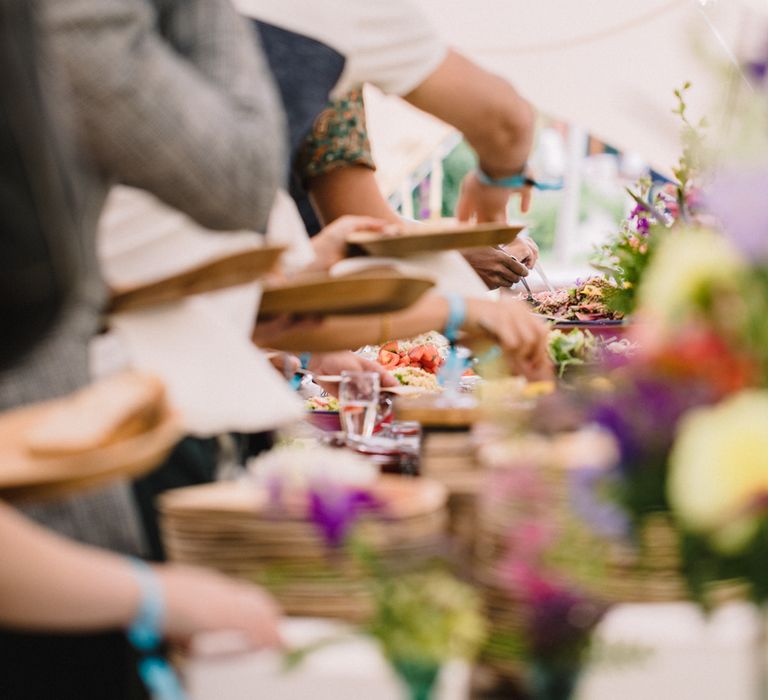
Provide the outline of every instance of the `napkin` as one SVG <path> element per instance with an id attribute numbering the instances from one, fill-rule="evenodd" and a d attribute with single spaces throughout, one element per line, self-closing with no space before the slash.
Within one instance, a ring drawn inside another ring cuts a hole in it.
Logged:
<path id="1" fill-rule="evenodd" d="M 187 431 L 193 435 L 208 436 L 226 432 L 258 432 L 276 428 L 301 419 L 303 415 L 303 405 L 261 352 L 242 333 L 238 327 L 219 315 L 217 302 L 202 298 L 192 298 L 152 309 L 117 314 L 111 318 L 111 324 L 125 345 L 131 365 L 157 374 L 164 380 L 171 402 L 180 412 Z"/>
<path id="2" fill-rule="evenodd" d="M 100 376 L 129 366 L 158 374 L 165 382 L 170 401 L 181 414 L 187 432 L 201 437 L 228 432 L 257 432 L 280 427 L 303 417 L 303 405 L 257 347 L 249 339 L 262 291 L 257 282 L 150 308 L 120 313 L 109 317 L 110 333 L 96 341 L 92 349 L 92 370 Z M 118 186 L 111 194 L 99 228 L 99 256 L 105 276 L 111 286 L 139 284 L 166 277 L 225 255 L 263 244 L 264 236 L 250 232 L 210 232 L 143 191 Z"/>

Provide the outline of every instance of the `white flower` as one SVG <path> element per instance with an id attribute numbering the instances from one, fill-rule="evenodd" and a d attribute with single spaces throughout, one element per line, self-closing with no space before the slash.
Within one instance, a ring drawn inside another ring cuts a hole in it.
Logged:
<path id="1" fill-rule="evenodd" d="M 319 482 L 328 482 L 344 486 L 362 488 L 369 486 L 375 481 L 378 475 L 378 468 L 366 459 L 348 450 L 331 448 L 314 443 L 279 447 L 248 461 L 248 468 L 257 484 L 268 487 L 276 483 L 289 490 L 305 490 L 310 486 Z"/>
<path id="2" fill-rule="evenodd" d="M 768 391 L 746 391 L 717 406 L 694 411 L 683 420 L 670 457 L 670 472 L 668 482 L 668 495 L 671 507 L 683 525 L 693 531 L 711 535 L 713 543 L 723 551 L 732 552 L 742 548 L 754 533 L 757 523 L 749 508 L 759 498 L 768 494 Z"/>
<path id="3" fill-rule="evenodd" d="M 707 230 L 683 230 L 668 233 L 657 251 L 641 285 L 639 291 L 640 310 L 645 316 L 662 321 L 667 326 L 675 324 L 687 318 L 698 300 L 711 291 L 734 288 L 747 265 L 732 245 L 722 236 Z"/>

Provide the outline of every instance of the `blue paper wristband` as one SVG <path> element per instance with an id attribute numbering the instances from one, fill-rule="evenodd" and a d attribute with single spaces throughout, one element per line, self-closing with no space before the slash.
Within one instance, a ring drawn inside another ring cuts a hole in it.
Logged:
<path id="1" fill-rule="evenodd" d="M 299 355 L 300 364 L 302 369 L 307 370 L 308 366 L 311 359 L 311 352 L 304 352 Z"/>
<path id="2" fill-rule="evenodd" d="M 478 168 L 476 174 L 478 181 L 485 185 L 495 187 L 517 189 L 527 186 L 532 187 L 544 191 L 550 191 L 561 190 L 563 187 L 563 181 L 544 183 L 538 181 L 522 173 L 507 177 L 495 179 L 490 176 Z"/>
<path id="3" fill-rule="evenodd" d="M 165 601 L 160 581 L 153 569 L 144 561 L 129 557 L 140 592 L 139 610 L 126 633 L 130 642 L 143 656 L 138 662 L 139 675 L 154 700 L 187 700 L 186 694 L 173 668 L 158 652 L 162 639 L 162 628 L 165 615 Z"/>
<path id="4" fill-rule="evenodd" d="M 442 334 L 453 344 L 457 341 L 458 333 L 466 318 L 466 304 L 465 300 L 461 295 L 451 292 L 443 294 L 449 306 L 448 317 Z"/>
<path id="5" fill-rule="evenodd" d="M 476 172 L 477 178 L 484 185 L 496 187 L 511 188 L 516 189 L 533 183 L 523 172 L 518 174 L 502 178 L 493 178 L 485 173 L 482 169 L 478 168 Z"/>
<path id="6" fill-rule="evenodd" d="M 145 562 L 138 559 L 130 558 L 133 572 L 140 589 L 140 598 L 139 609 L 127 632 L 128 639 L 135 648 L 144 652 L 150 652 L 158 648 L 162 639 L 162 629 L 165 613 L 165 603 L 162 589 L 159 579 L 151 567 Z"/>

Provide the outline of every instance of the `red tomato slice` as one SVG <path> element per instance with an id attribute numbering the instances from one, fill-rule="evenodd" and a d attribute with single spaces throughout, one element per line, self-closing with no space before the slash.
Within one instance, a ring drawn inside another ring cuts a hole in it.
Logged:
<path id="1" fill-rule="evenodd" d="M 409 351 L 409 356 L 412 361 L 420 361 L 423 357 L 425 353 L 425 349 L 424 346 L 416 346 Z"/>

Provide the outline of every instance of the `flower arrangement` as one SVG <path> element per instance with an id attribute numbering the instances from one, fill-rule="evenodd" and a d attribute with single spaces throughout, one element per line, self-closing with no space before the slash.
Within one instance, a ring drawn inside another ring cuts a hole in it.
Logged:
<path id="1" fill-rule="evenodd" d="M 768 549 L 768 404 L 768 392 L 752 390 L 739 393 L 720 405 L 691 413 L 683 422 L 678 439 L 671 453 L 668 499 L 684 531 L 683 544 L 684 569 L 694 598 L 705 602 L 704 589 L 711 581 L 735 579 L 747 582 L 752 599 L 761 604 L 768 601 L 768 566 L 764 563 Z"/>
<path id="2" fill-rule="evenodd" d="M 276 512 L 287 506 L 295 511 L 297 503 L 303 504 L 303 514 L 321 537 L 327 549 L 329 565 L 353 561 L 365 574 L 363 581 L 370 590 L 373 607 L 372 613 L 361 629 L 377 641 L 386 657 L 405 683 L 411 700 L 428 700 L 441 666 L 446 662 L 460 658 L 473 659 L 485 638 L 485 622 L 480 598 L 474 589 L 429 562 L 422 562 L 420 567 L 391 570 L 357 528 L 363 518 L 388 518 L 388 504 L 380 498 L 375 489 L 375 479 L 357 455 L 338 450 L 316 447 L 311 450 L 295 446 L 278 450 L 253 462 L 251 468 L 257 482 L 269 489 Z M 305 648 L 291 651 L 286 655 L 286 666 L 293 667 L 315 649 L 340 641 L 335 637 Z"/>
<path id="3" fill-rule="evenodd" d="M 573 464 L 584 451 L 573 438 L 546 438 L 530 436 L 484 450 L 484 460 L 491 469 L 480 517 L 479 567 L 491 611 L 491 632 L 485 655 L 490 663 L 501 668 L 518 666 L 525 671 L 524 680 L 534 698 L 569 698 L 574 690 L 581 669 L 590 651 L 592 633 L 608 606 L 589 592 L 597 587 L 602 572 L 602 554 L 595 538 L 570 514 Z M 590 436 L 581 445 L 595 444 Z"/>
<path id="4" fill-rule="evenodd" d="M 629 315 L 635 311 L 637 304 L 637 291 L 652 259 L 659 241 L 666 237 L 664 233 L 679 223 L 691 223 L 698 220 L 702 212 L 702 198 L 699 181 L 703 163 L 705 119 L 693 124 L 688 118 L 685 94 L 692 86 L 686 83 L 674 92 L 678 104 L 673 111 L 682 121 L 682 153 L 676 166 L 672 169 L 674 180 L 660 187 L 654 186 L 650 179 L 642 178 L 633 189 L 627 190 L 635 205 L 618 233 L 599 249 L 593 259 L 593 265 L 615 283 L 606 296 L 606 303 L 614 312 Z"/>
<path id="5" fill-rule="evenodd" d="M 726 346 L 715 336 L 707 334 L 697 335 L 690 333 L 681 339 L 680 351 L 666 347 L 631 358 L 610 373 L 611 390 L 596 394 L 587 411 L 588 417 L 615 438 L 619 451 L 619 458 L 614 468 L 605 474 L 606 481 L 611 483 L 610 492 L 626 511 L 632 521 L 638 525 L 647 514 L 670 510 L 666 495 L 667 462 L 680 421 L 691 409 L 716 403 L 743 382 L 737 370 L 740 360 L 734 358 L 733 366 L 738 374 L 730 374 L 727 358 L 731 356 Z"/>
<path id="6" fill-rule="evenodd" d="M 442 571 L 433 570 L 392 577 L 380 577 L 375 586 L 375 612 L 365 630 L 378 641 L 385 655 L 408 685 L 412 700 L 427 700 L 441 665 L 447 661 L 458 658 L 473 659 L 477 654 L 485 638 L 486 630 L 480 598 L 474 589 Z"/>
<path id="7" fill-rule="evenodd" d="M 603 484 L 610 483 L 603 491 L 623 508 L 637 533 L 653 514 L 664 513 L 679 532 L 679 570 L 694 598 L 706 604 L 709 585 L 737 578 L 746 583 L 755 601 L 768 601 L 768 574 L 762 562 L 768 552 L 767 483 L 768 458 L 761 442 L 768 446 L 768 401 L 764 389 L 768 384 L 768 273 L 765 259 L 745 257 L 743 245 L 729 232 L 683 228 L 661 241 L 638 294 L 642 352 L 610 371 L 611 390 L 596 396 L 588 415 L 615 437 L 621 456 Z"/>

